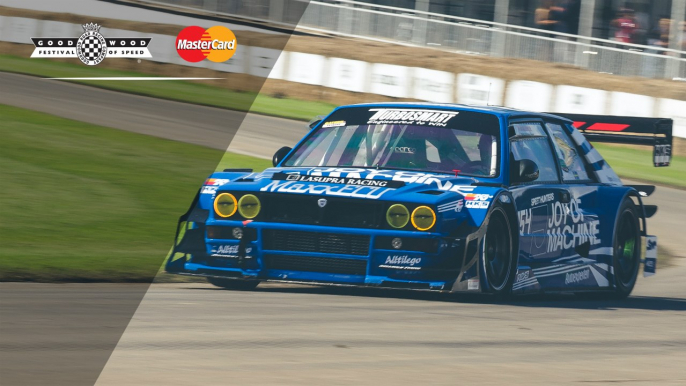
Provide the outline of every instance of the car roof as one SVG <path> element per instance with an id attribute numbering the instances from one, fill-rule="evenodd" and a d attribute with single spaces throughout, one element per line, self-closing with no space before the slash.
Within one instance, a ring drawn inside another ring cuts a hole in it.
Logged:
<path id="1" fill-rule="evenodd" d="M 488 113 L 505 118 L 545 118 L 563 121 L 571 123 L 571 120 L 553 114 L 545 113 L 524 111 L 516 109 L 500 106 L 491 106 L 459 104 L 450 104 L 423 102 L 381 102 L 377 103 L 366 103 L 341 106 L 335 110 L 346 108 L 357 107 L 372 107 L 421 108 L 438 108 L 446 110 L 465 111 Z"/>

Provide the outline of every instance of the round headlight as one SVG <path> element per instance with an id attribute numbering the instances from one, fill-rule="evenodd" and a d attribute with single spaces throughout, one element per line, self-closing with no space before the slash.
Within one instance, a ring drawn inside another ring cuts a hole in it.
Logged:
<path id="1" fill-rule="evenodd" d="M 238 206 L 238 211 L 244 218 L 251 219 L 257 216 L 261 209 L 261 204 L 258 198 L 254 195 L 250 194 L 246 194 L 239 199 Z"/>
<path id="2" fill-rule="evenodd" d="M 404 205 L 400 204 L 395 204 L 390 206 L 386 214 L 386 218 L 388 223 L 391 227 L 399 229 L 404 227 L 408 224 L 409 220 L 409 211 Z"/>
<path id="3" fill-rule="evenodd" d="M 429 229 L 433 227 L 436 221 L 436 217 L 435 213 L 432 209 L 427 206 L 418 206 L 412 213 L 411 220 L 414 227 L 420 231 L 424 231 Z"/>
<path id="4" fill-rule="evenodd" d="M 214 209 L 216 214 L 221 217 L 225 218 L 229 217 L 236 213 L 237 207 L 237 202 L 235 196 L 229 193 L 221 193 L 215 198 L 214 205 Z"/>

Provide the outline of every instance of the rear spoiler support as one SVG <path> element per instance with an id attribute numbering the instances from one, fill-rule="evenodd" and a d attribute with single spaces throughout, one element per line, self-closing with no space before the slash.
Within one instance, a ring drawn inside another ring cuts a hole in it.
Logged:
<path id="1" fill-rule="evenodd" d="M 653 146 L 653 158 L 655 167 L 669 166 L 671 161 L 673 136 L 672 135 L 673 119 L 657 118 L 629 117 L 554 113 L 555 115 L 572 120 L 575 127 L 591 142 Z"/>

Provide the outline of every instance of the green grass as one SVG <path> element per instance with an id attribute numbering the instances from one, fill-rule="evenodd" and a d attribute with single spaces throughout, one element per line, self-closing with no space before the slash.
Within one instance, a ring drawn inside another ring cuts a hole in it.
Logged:
<path id="1" fill-rule="evenodd" d="M 0 105 L 0 182 L 0 280 L 46 280 L 149 281 L 157 272 L 171 245 L 178 216 L 186 211 L 192 198 L 206 176 L 216 168 L 224 153 L 203 147 L 101 127 L 22 109 Z M 262 169 L 271 165 L 269 161 L 240 155 L 228 154 L 221 166 Z"/>
<path id="2" fill-rule="evenodd" d="M 307 121 L 318 115 L 326 114 L 336 106 L 328 103 L 276 98 L 251 92 L 240 92 L 206 84 L 183 81 L 69 81 L 73 82 L 124 92 L 209 106 L 242 111 L 250 111 L 254 113 Z M 0 71 L 19 73 L 43 77 L 122 77 L 149 76 L 143 73 L 108 69 L 95 66 L 87 66 L 62 62 L 46 59 L 32 59 L 0 54 Z"/>
<path id="3" fill-rule="evenodd" d="M 657 168 L 653 166 L 652 149 L 639 149 L 600 144 L 594 144 L 595 147 L 620 177 L 681 188 L 686 188 L 686 157 L 682 156 L 673 156 L 670 167 L 663 167 Z"/>

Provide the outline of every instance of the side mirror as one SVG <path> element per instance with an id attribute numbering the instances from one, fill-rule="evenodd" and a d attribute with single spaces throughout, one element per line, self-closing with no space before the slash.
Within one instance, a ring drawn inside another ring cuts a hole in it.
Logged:
<path id="1" fill-rule="evenodd" d="M 277 150 L 272 159 L 273 166 L 277 166 L 286 156 L 292 149 L 291 147 L 283 147 L 278 150 Z"/>
<path id="2" fill-rule="evenodd" d="M 308 126 L 311 130 L 323 120 L 326 117 L 322 115 L 318 115 L 312 119 L 308 122 Z"/>
<path id="3" fill-rule="evenodd" d="M 537 165 L 534 161 L 527 159 L 523 159 L 518 161 L 514 161 L 511 176 L 513 182 L 520 183 L 531 182 L 537 180 L 539 177 L 539 169 Z"/>

